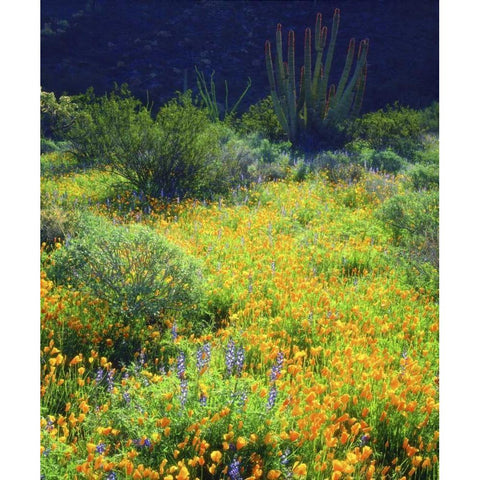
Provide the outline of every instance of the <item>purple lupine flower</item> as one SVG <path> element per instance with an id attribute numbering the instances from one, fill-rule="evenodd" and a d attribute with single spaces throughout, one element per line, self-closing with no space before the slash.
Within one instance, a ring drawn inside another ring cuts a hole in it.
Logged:
<path id="1" fill-rule="evenodd" d="M 145 438 L 143 445 L 143 446 L 147 448 L 151 446 L 151 441 L 147 438 Z"/>
<path id="2" fill-rule="evenodd" d="M 236 375 L 240 375 L 244 367 L 245 357 L 245 351 L 243 347 L 244 346 L 239 346 L 236 350 L 236 356 L 235 363 Z"/>
<path id="3" fill-rule="evenodd" d="M 113 376 L 114 378 L 114 370 L 110 370 L 107 374 L 107 390 L 110 394 L 113 391 L 114 387 Z"/>
<path id="4" fill-rule="evenodd" d="M 209 343 L 207 343 L 197 350 L 197 368 L 200 372 L 204 367 L 208 366 L 210 361 L 211 355 L 211 347 Z"/>
<path id="5" fill-rule="evenodd" d="M 117 476 L 115 472 L 111 471 L 106 478 L 106 480 L 117 480 Z"/>
<path id="6" fill-rule="evenodd" d="M 206 406 L 207 402 L 207 398 L 205 394 L 202 392 L 199 399 L 199 402 L 201 406 Z"/>
<path id="7" fill-rule="evenodd" d="M 272 368 L 270 376 L 270 380 L 275 382 L 280 375 L 284 360 L 284 356 L 283 352 L 279 352 L 276 359 L 276 363 Z"/>
<path id="8" fill-rule="evenodd" d="M 227 345 L 226 355 L 225 356 L 225 360 L 227 371 L 227 376 L 231 376 L 233 372 L 235 361 L 235 345 L 234 340 L 230 339 Z"/>
<path id="9" fill-rule="evenodd" d="M 51 431 L 54 427 L 53 428 L 54 422 L 50 420 L 52 419 L 48 419 L 47 422 L 47 426 L 46 424 L 45 428 L 47 431 Z"/>
<path id="10" fill-rule="evenodd" d="M 97 453 L 103 454 L 104 453 L 106 449 L 106 445 L 103 443 L 101 443 L 97 445 L 96 448 Z"/>
<path id="11" fill-rule="evenodd" d="M 365 446 L 369 441 L 370 439 L 370 437 L 367 433 L 360 438 L 359 445 L 361 447 Z"/>
<path id="12" fill-rule="evenodd" d="M 177 359 L 177 375 L 179 379 L 184 379 L 185 377 L 185 373 L 186 369 L 185 364 L 185 353 L 181 351 Z"/>
<path id="13" fill-rule="evenodd" d="M 187 400 L 188 390 L 188 384 L 186 379 L 182 379 L 180 383 L 180 387 L 181 391 L 180 396 L 180 403 L 182 407 L 184 407 Z"/>
<path id="14" fill-rule="evenodd" d="M 97 385 L 101 383 L 103 379 L 103 369 L 99 368 L 96 375 L 95 381 Z"/>
<path id="15" fill-rule="evenodd" d="M 174 322 L 171 328 L 171 332 L 173 340 L 176 340 L 178 336 L 177 326 Z"/>
<path id="16" fill-rule="evenodd" d="M 123 398 L 127 405 L 130 404 L 131 400 L 130 394 L 126 391 L 123 394 Z"/>
<path id="17" fill-rule="evenodd" d="M 277 389 L 275 385 L 273 385 L 270 390 L 267 402 L 267 407 L 266 405 L 267 410 L 271 410 L 275 404 L 275 403 L 277 396 Z"/>
<path id="18" fill-rule="evenodd" d="M 287 447 L 280 457 L 280 463 L 285 466 L 289 463 L 289 458 L 288 458 L 290 454 L 291 453 L 290 448 Z"/>
<path id="19" fill-rule="evenodd" d="M 242 478 L 240 472 L 240 463 L 236 457 L 229 466 L 228 469 L 228 475 L 231 480 L 242 480 Z"/>

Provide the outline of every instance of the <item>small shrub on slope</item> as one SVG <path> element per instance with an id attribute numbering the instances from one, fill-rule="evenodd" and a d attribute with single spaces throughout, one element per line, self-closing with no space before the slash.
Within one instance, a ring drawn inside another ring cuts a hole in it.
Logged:
<path id="1" fill-rule="evenodd" d="M 161 108 L 156 119 L 152 117 L 150 110 L 130 95 L 125 87 L 99 99 L 92 97 L 78 117 L 69 134 L 77 155 L 95 159 L 129 182 L 135 189 L 151 196 L 171 198 L 190 196 L 210 196 L 218 188 L 223 188 L 222 182 L 216 181 L 222 166 L 218 162 L 220 131 L 209 121 L 207 111 L 198 108 L 192 103 L 191 94 L 188 92 L 172 100 Z"/>
<path id="2" fill-rule="evenodd" d="M 420 112 L 412 109 L 395 104 L 394 106 L 388 106 L 384 109 L 374 112 L 368 113 L 350 123 L 347 129 L 349 134 L 354 142 L 362 141 L 375 150 L 384 150 L 389 148 L 398 154 L 406 158 L 412 158 L 415 151 L 419 149 L 420 145 L 420 137 L 424 129 L 422 126 L 422 117 Z"/>
<path id="3" fill-rule="evenodd" d="M 424 191 L 412 192 L 396 195 L 385 201 L 379 212 L 379 217 L 385 224 L 392 234 L 394 242 L 398 249 L 402 263 L 406 263 L 405 270 L 408 282 L 419 288 L 426 287 L 434 295 L 438 295 L 439 241 L 439 219 L 438 215 L 439 201 L 438 189 Z"/>
<path id="4" fill-rule="evenodd" d="M 92 293 L 95 297 L 108 302 L 110 310 L 126 323 L 138 322 L 150 324 L 162 322 L 165 318 L 172 317 L 195 321 L 199 319 L 203 300 L 203 277 L 199 266 L 196 261 L 149 228 L 141 225 L 129 225 L 115 226 L 104 220 L 91 216 L 84 216 L 79 235 L 68 241 L 64 247 L 54 252 L 49 276 L 60 283 L 66 283 Z"/>

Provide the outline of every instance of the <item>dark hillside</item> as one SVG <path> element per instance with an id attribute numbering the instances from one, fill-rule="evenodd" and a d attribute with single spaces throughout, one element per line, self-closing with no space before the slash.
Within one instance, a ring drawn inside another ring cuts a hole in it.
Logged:
<path id="1" fill-rule="evenodd" d="M 282 23 L 285 32 L 292 27 L 296 31 L 297 55 L 297 69 L 302 63 L 303 33 L 306 26 L 314 27 L 316 11 L 322 11 L 326 25 L 330 26 L 334 8 L 339 6 L 342 15 L 333 68 L 342 69 L 349 37 L 370 38 L 368 81 L 363 111 L 375 110 L 395 101 L 417 108 L 426 106 L 438 98 L 438 20 L 438 1 L 369 1 L 365 0 L 345 1 L 185 1 L 111 0 L 70 1 L 42 0 L 41 81 L 44 90 L 72 94 L 81 93 L 92 85 L 97 93 L 112 89 L 113 83 L 127 83 L 136 96 L 145 99 L 146 91 L 157 106 L 174 95 L 175 91 L 195 87 L 195 65 L 207 75 L 214 69 L 220 102 L 223 97 L 222 86 L 227 79 L 231 100 L 236 99 L 246 86 L 248 77 L 252 78 L 252 86 L 245 100 L 244 107 L 264 97 L 269 93 L 263 53 L 265 40 L 273 40 L 277 23 Z M 334 82 L 339 79 L 334 70 Z"/>

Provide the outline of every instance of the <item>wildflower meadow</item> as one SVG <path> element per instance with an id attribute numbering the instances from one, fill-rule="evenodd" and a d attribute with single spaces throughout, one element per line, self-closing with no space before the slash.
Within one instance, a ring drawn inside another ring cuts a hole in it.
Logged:
<path id="1" fill-rule="evenodd" d="M 49 278 L 62 254 L 74 245 L 74 237 L 42 246 L 41 385 L 41 467 L 44 478 L 132 479 L 379 478 L 389 479 L 438 478 L 439 427 L 438 368 L 438 307 L 434 291 L 413 287 L 396 255 L 391 234 L 375 217 L 385 200 L 405 188 L 404 179 L 371 172 L 355 184 L 332 184 L 321 173 L 302 182 L 286 179 L 241 189 L 229 201 L 188 200 L 164 204 L 132 192 L 105 199 L 103 173 L 90 170 L 43 181 L 43 189 L 64 197 L 64 202 L 90 209 L 116 230 L 141 226 L 201 262 L 204 295 L 196 297 L 198 314 L 181 316 L 167 309 L 157 318 L 141 320 L 142 312 L 119 311 L 108 298 L 74 280 L 76 266 L 61 283 Z M 120 281 L 135 283 L 133 272 L 125 271 Z M 89 282 L 102 281 L 93 268 Z M 119 257 L 136 253 L 118 248 Z M 140 290 L 133 303 L 142 299 Z"/>
<path id="2" fill-rule="evenodd" d="M 229 99 L 227 80 L 223 104 L 213 76 L 195 68 L 197 89 L 184 87 L 163 104 L 137 99 L 124 83 L 101 95 L 92 88 L 74 96 L 41 90 L 40 229 L 40 472 L 41 480 L 289 480 L 438 480 L 440 468 L 439 363 L 439 102 L 415 109 L 397 102 L 362 115 L 363 97 L 368 94 L 368 73 L 375 44 L 365 37 L 336 48 L 345 54 L 336 67 L 334 48 L 345 40 L 339 35 L 340 9 L 335 7 L 332 16 L 317 13 L 302 33 L 278 24 L 258 54 L 247 61 L 264 73 L 264 98 L 246 106 L 249 88 L 262 77 L 247 80 L 239 95 Z M 87 19 L 102 14 L 103 2 L 88 2 Z M 172 35 L 163 29 L 148 51 Z M 195 41 L 184 39 L 180 53 Z M 206 52 L 201 67 L 211 65 Z"/>

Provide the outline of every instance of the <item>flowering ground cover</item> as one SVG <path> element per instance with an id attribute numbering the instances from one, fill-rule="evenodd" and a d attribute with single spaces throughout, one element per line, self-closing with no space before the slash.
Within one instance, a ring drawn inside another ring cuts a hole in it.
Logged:
<path id="1" fill-rule="evenodd" d="M 118 227 L 139 223 L 201 262 L 205 283 L 204 318 L 185 321 L 170 312 L 136 330 L 135 321 L 122 322 L 109 303 L 71 282 L 56 282 L 48 273 L 57 252 L 68 247 L 68 240 L 42 246 L 41 299 L 41 470 L 44 479 L 289 479 L 438 479 L 439 427 L 438 368 L 438 304 L 432 291 L 410 287 L 402 264 L 397 262 L 392 238 L 375 214 L 386 199 L 405 188 L 401 176 L 392 178 L 371 172 L 356 184 L 331 184 L 320 173 L 300 183 L 287 179 L 236 191 L 231 199 L 208 202 L 186 200 L 167 205 L 132 192 L 109 196 L 106 174 L 92 170 L 42 179 L 43 194 L 63 196 L 65 205 L 89 209 Z M 117 353 L 134 339 L 140 343 L 130 359 Z"/>

